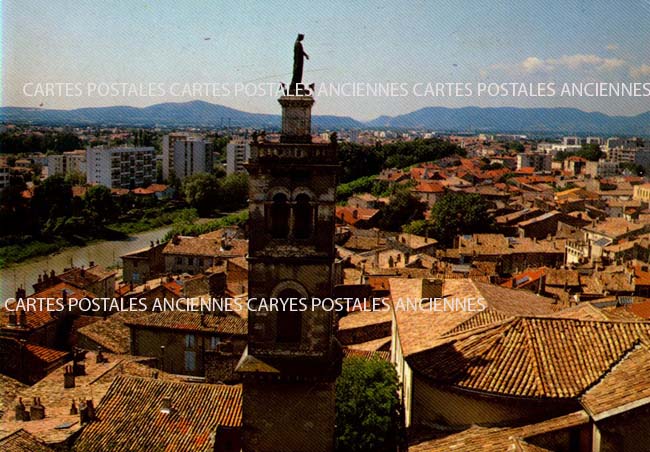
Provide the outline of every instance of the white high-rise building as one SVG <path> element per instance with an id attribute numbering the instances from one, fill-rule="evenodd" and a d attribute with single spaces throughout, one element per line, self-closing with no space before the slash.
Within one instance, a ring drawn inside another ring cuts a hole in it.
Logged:
<path id="1" fill-rule="evenodd" d="M 175 132 L 163 136 L 162 145 L 162 178 L 168 181 L 175 167 L 174 162 L 174 149 L 176 141 L 188 139 L 191 135 L 186 132 Z"/>
<path id="2" fill-rule="evenodd" d="M 244 163 L 248 161 L 250 157 L 250 145 L 244 138 L 235 138 L 227 145 L 226 168 L 227 174 L 232 174 L 238 172 L 245 172 Z"/>
<path id="3" fill-rule="evenodd" d="M 98 184 L 113 188 L 125 188 L 130 189 L 150 185 L 155 179 L 155 151 L 153 147 L 117 147 L 113 148 L 95 147 L 87 149 L 87 183 L 92 184 Z"/>
<path id="4" fill-rule="evenodd" d="M 212 172 L 213 161 L 212 154 L 212 144 L 202 139 L 189 137 L 188 138 L 175 140 L 173 150 L 173 166 L 176 177 L 182 180 L 189 176 L 199 173 L 207 173 Z"/>
<path id="5" fill-rule="evenodd" d="M 62 175 L 67 175 L 75 172 L 86 176 L 87 166 L 86 167 L 87 151 L 83 149 L 78 150 L 67 151 L 62 154 L 51 155 L 47 156 L 48 177 L 59 174 Z"/>

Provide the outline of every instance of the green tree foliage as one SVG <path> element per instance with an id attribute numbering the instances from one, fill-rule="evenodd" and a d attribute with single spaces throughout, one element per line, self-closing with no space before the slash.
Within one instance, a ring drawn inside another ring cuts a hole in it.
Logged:
<path id="1" fill-rule="evenodd" d="M 82 185 L 86 184 L 86 175 L 83 173 L 79 171 L 71 171 L 71 172 L 65 175 L 65 181 L 70 184 L 74 186 L 75 185 Z"/>
<path id="2" fill-rule="evenodd" d="M 378 359 L 346 358 L 343 362 L 342 371 L 336 382 L 336 415 L 335 450 L 350 452 L 395 451 L 401 442 L 400 402 L 398 396 L 398 379 L 395 369 L 390 363 Z"/>
<path id="3" fill-rule="evenodd" d="M 206 173 L 199 173 L 188 177 L 184 180 L 182 188 L 186 202 L 191 206 L 197 209 L 199 215 L 205 215 L 209 214 L 217 208 L 220 195 L 220 186 L 219 181 L 214 175 Z"/>
<path id="4" fill-rule="evenodd" d="M 581 149 L 577 151 L 560 151 L 556 154 L 555 159 L 557 161 L 562 161 L 572 156 L 582 157 L 590 161 L 597 161 L 604 157 L 604 154 L 601 150 L 599 145 L 593 143 L 591 144 L 583 144 Z"/>
<path id="5" fill-rule="evenodd" d="M 212 174 L 201 173 L 190 176 L 184 180 L 182 189 L 187 203 L 198 210 L 199 215 L 205 216 L 219 210 L 233 210 L 242 207 L 246 204 L 248 191 L 248 178 L 246 174 L 237 173 L 229 175 L 220 179 Z"/>
<path id="6" fill-rule="evenodd" d="M 446 194 L 435 203 L 431 211 L 430 218 L 425 227 L 433 237 L 446 246 L 451 246 L 456 235 L 474 233 L 489 232 L 492 227 L 492 220 L 488 213 L 489 205 L 479 194 L 456 193 L 452 192 Z M 412 232 L 424 235 L 424 231 L 412 231 Z"/>
<path id="7" fill-rule="evenodd" d="M 55 175 L 48 178 L 35 188 L 32 203 L 32 209 L 41 222 L 45 222 L 49 219 L 64 217 L 69 217 L 72 213 L 72 201 L 73 197 L 71 184 L 65 181 L 64 177 L 60 175 Z"/>
<path id="8" fill-rule="evenodd" d="M 97 185 L 89 188 L 84 197 L 84 206 L 89 215 L 95 220 L 101 224 L 106 224 L 116 217 L 117 207 L 110 189 L 104 186 Z"/>
<path id="9" fill-rule="evenodd" d="M 423 219 L 427 206 L 411 193 L 408 187 L 400 187 L 389 199 L 389 203 L 381 208 L 381 218 L 379 224 L 379 228 L 390 231 L 400 231 L 403 225 L 407 224 L 413 221 Z"/>
<path id="10" fill-rule="evenodd" d="M 417 139 L 412 141 L 380 144 L 379 142 L 374 146 L 365 146 L 352 143 L 340 143 L 338 153 L 342 171 L 342 182 L 349 182 L 362 177 L 377 174 L 383 169 L 392 167 L 403 168 L 422 162 L 431 161 L 455 154 L 465 155 L 465 151 L 453 144 L 439 139 Z"/>
<path id="11" fill-rule="evenodd" d="M 5 153 L 17 154 L 39 152 L 53 151 L 56 153 L 78 149 L 83 147 L 82 143 L 78 136 L 71 132 L 64 132 L 50 131 L 43 133 L 24 133 L 20 131 L 14 132 L 0 132 L 0 152 Z"/>
<path id="12" fill-rule="evenodd" d="M 234 173 L 221 179 L 220 178 L 221 204 L 220 208 L 223 210 L 233 210 L 245 206 L 248 198 L 248 175 L 244 173 Z"/>
<path id="13" fill-rule="evenodd" d="M 509 141 L 511 142 L 506 142 L 503 147 L 507 150 L 512 150 L 518 152 L 524 152 L 525 148 L 524 144 L 518 141 Z"/>
<path id="14" fill-rule="evenodd" d="M 637 176 L 644 176 L 646 172 L 645 167 L 642 165 L 631 162 L 625 162 L 620 164 L 621 169 L 629 171 L 629 173 L 633 174 Z"/>

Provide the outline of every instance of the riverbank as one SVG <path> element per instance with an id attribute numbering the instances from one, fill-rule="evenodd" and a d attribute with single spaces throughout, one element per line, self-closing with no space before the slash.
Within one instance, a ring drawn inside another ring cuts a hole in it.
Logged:
<path id="1" fill-rule="evenodd" d="M 0 269 L 6 269 L 14 265 L 36 258 L 57 254 L 69 248 L 86 246 L 98 242 L 121 240 L 128 240 L 130 235 L 149 231 L 171 225 L 191 225 L 197 219 L 196 210 L 191 208 L 184 208 L 161 213 L 159 209 L 142 209 L 142 215 L 136 220 L 110 224 L 105 227 L 107 233 L 102 237 L 86 238 L 79 236 L 75 241 L 57 237 L 47 241 L 38 239 L 29 239 L 0 247 Z"/>

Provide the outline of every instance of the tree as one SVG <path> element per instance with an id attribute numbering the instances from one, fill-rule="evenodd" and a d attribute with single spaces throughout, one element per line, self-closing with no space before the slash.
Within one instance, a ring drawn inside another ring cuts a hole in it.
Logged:
<path id="1" fill-rule="evenodd" d="M 200 215 L 206 215 L 211 213 L 219 207 L 219 203 L 221 196 L 221 189 L 219 181 L 214 175 L 206 173 L 198 173 L 186 178 L 183 183 L 182 190 L 187 203 L 196 208 Z"/>
<path id="2" fill-rule="evenodd" d="M 401 230 L 402 226 L 416 220 L 422 219 L 426 210 L 426 205 L 417 198 L 409 191 L 407 186 L 396 191 L 389 199 L 389 203 L 381 208 L 381 218 L 379 222 L 380 228 L 390 231 L 397 231 Z"/>
<path id="3" fill-rule="evenodd" d="M 402 438 L 400 401 L 398 395 L 398 378 L 394 367 L 388 362 L 378 359 L 368 359 L 352 357 L 344 359 L 341 373 L 336 382 L 336 416 L 335 451 L 363 452 L 368 451 L 395 451 Z"/>
<path id="4" fill-rule="evenodd" d="M 84 197 L 84 202 L 85 208 L 91 217 L 99 222 L 99 223 L 104 224 L 115 218 L 116 211 L 118 211 L 110 189 L 101 185 L 97 185 L 89 188 Z"/>
<path id="5" fill-rule="evenodd" d="M 74 170 L 65 175 L 65 181 L 69 183 L 74 186 L 75 185 L 82 185 L 86 184 L 86 175 L 82 172 Z"/>
<path id="6" fill-rule="evenodd" d="M 221 208 L 227 210 L 233 210 L 240 207 L 243 207 L 246 203 L 248 195 L 248 175 L 244 173 L 233 173 L 220 180 Z"/>
<path id="7" fill-rule="evenodd" d="M 73 197 L 71 184 L 65 181 L 63 175 L 55 175 L 48 178 L 35 188 L 32 200 L 32 208 L 42 223 L 54 218 L 71 216 L 72 211 L 72 199 Z"/>
<path id="8" fill-rule="evenodd" d="M 476 194 L 458 193 L 452 192 L 444 195 L 432 208 L 428 227 L 433 236 L 442 244 L 449 247 L 453 242 L 454 236 L 463 234 L 487 232 L 492 228 L 492 220 L 488 213 L 489 205 L 480 195 Z"/>

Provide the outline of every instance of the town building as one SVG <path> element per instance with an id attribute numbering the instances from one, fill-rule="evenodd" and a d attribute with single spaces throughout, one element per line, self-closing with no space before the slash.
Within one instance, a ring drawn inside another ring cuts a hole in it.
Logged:
<path id="1" fill-rule="evenodd" d="M 87 152 L 84 148 L 79 150 L 67 151 L 62 154 L 56 154 L 48 155 L 47 158 L 48 176 L 59 175 L 66 175 L 75 173 L 83 175 L 85 178 L 87 170 Z"/>
<path id="2" fill-rule="evenodd" d="M 535 152 L 529 152 L 525 153 L 521 153 L 517 155 L 517 162 L 516 169 L 520 170 L 523 168 L 532 167 L 535 172 L 542 172 L 551 170 L 552 157 L 550 154 Z"/>
<path id="3" fill-rule="evenodd" d="M 244 165 L 250 158 L 251 154 L 251 147 L 247 140 L 243 138 L 235 138 L 228 143 L 226 147 L 226 170 L 227 174 L 239 173 L 247 171 Z"/>
<path id="4" fill-rule="evenodd" d="M 125 325 L 130 329 L 131 345 L 131 354 L 137 356 L 146 356 L 158 359 L 160 369 L 170 373 L 198 376 L 205 376 L 205 351 L 216 350 L 218 345 L 223 342 L 230 342 L 237 354 L 241 355 L 246 345 L 247 321 L 234 312 L 217 315 L 213 312 L 207 313 L 165 310 L 125 321 Z"/>
<path id="5" fill-rule="evenodd" d="M 189 176 L 200 173 L 210 173 L 213 169 L 213 161 L 212 144 L 203 139 L 191 137 L 180 139 L 173 140 L 173 167 L 174 175 L 181 181 Z M 168 160 L 163 153 L 163 161 Z"/>
<path id="6" fill-rule="evenodd" d="M 99 147 L 92 147 L 87 150 L 87 183 L 92 184 L 97 184 L 112 188 L 122 188 L 131 189 L 150 185 L 155 179 L 155 149 L 151 147 L 115 147 L 111 148 Z"/>

